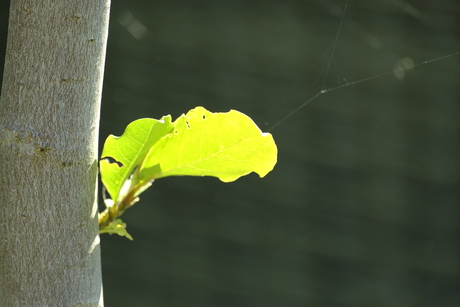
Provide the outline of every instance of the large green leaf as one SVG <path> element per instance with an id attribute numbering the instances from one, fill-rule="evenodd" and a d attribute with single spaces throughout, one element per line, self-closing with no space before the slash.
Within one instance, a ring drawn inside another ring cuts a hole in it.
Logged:
<path id="1" fill-rule="evenodd" d="M 174 131 L 164 137 L 153 146 L 144 161 L 140 170 L 139 181 L 148 181 L 162 177 L 187 175 L 194 176 L 212 176 L 217 177 L 224 182 L 231 182 L 254 171 L 262 177 L 272 170 L 277 160 L 277 149 L 271 134 L 261 132 L 251 118 L 237 111 L 233 110 L 227 113 L 212 113 L 201 107 L 197 107 L 177 119 L 174 123 Z"/>
<path id="2" fill-rule="evenodd" d="M 137 120 L 129 124 L 121 137 L 110 135 L 106 140 L 101 157 L 100 165 L 101 179 L 104 185 L 115 203 L 124 195 L 120 195 L 120 191 L 126 181 L 151 148 L 157 142 L 163 137 L 172 131 L 173 127 L 170 116 L 165 116 L 159 120 L 147 118 Z"/>

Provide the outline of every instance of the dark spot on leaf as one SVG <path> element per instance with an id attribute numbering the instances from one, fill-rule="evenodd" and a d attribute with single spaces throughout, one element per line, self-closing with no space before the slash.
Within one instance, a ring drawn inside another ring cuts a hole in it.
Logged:
<path id="1" fill-rule="evenodd" d="M 101 158 L 107 161 L 111 164 L 116 163 L 119 167 L 123 167 L 124 166 L 123 163 L 120 162 L 109 156 Z"/>
<path id="2" fill-rule="evenodd" d="M 186 123 L 186 124 L 189 129 L 191 128 L 190 124 L 187 120 Z"/>
<path id="3" fill-rule="evenodd" d="M 206 119 L 206 115 L 204 113 L 202 116 L 203 121 L 204 120 Z"/>
<path id="4" fill-rule="evenodd" d="M 178 130 L 175 130 L 174 133 L 175 134 L 177 135 L 179 133 Z"/>

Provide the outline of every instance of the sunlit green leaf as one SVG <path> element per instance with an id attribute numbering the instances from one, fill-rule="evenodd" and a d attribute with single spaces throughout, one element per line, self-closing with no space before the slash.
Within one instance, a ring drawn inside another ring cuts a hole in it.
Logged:
<path id="1" fill-rule="evenodd" d="M 133 240 L 132 236 L 126 231 L 126 223 L 122 222 L 122 220 L 120 219 L 115 219 L 115 220 L 109 223 L 104 229 L 100 230 L 100 234 L 104 233 L 115 234 L 119 235 L 120 236 L 124 236 L 131 240 Z"/>
<path id="2" fill-rule="evenodd" d="M 173 124 L 169 115 L 160 120 L 148 119 L 137 120 L 129 125 L 121 137 L 109 136 L 104 146 L 100 167 L 102 180 L 112 199 L 105 199 L 106 208 L 99 216 L 100 233 L 114 233 L 132 239 L 125 229 L 126 224 L 116 218 L 138 201 L 138 195 L 150 186 L 153 180 L 169 176 L 214 176 L 225 182 L 231 182 L 254 171 L 262 177 L 272 170 L 277 161 L 277 149 L 272 136 L 268 133 L 262 133 L 252 119 L 237 111 L 232 110 L 227 113 L 212 113 L 201 107 L 198 107 L 181 116 Z"/>
<path id="3" fill-rule="evenodd" d="M 172 176 L 188 175 L 193 176 L 214 176 L 225 182 L 231 182 L 254 171 L 262 177 L 272 170 L 277 160 L 277 149 L 271 134 L 261 132 L 251 118 L 237 111 L 233 110 L 227 113 L 212 113 L 201 107 L 197 107 L 177 119 L 174 123 L 174 130 L 155 144 L 146 157 L 140 171 L 140 181 Z"/>
<path id="4" fill-rule="evenodd" d="M 166 116 L 159 120 L 147 118 L 137 120 L 129 124 L 121 137 L 110 135 L 106 140 L 101 157 L 100 166 L 101 178 L 104 185 L 114 201 L 116 202 L 125 183 L 135 168 L 142 160 L 153 145 L 173 129 L 170 116 Z"/>

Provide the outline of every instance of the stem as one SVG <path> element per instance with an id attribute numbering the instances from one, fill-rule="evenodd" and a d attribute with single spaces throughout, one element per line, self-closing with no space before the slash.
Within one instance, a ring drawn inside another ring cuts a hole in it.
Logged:
<path id="1" fill-rule="evenodd" d="M 117 218 L 123 214 L 125 210 L 129 208 L 136 203 L 139 199 L 136 194 L 140 189 L 149 184 L 152 181 L 145 181 L 141 184 L 135 185 L 126 196 L 124 196 L 122 200 L 112 206 L 106 208 L 103 212 L 99 214 L 98 222 L 100 231 L 106 227 Z"/>

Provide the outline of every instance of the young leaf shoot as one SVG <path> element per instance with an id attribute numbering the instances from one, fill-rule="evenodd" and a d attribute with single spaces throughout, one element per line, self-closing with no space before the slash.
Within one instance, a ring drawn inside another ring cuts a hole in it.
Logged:
<path id="1" fill-rule="evenodd" d="M 106 208 L 99 216 L 100 233 L 115 233 L 133 239 L 126 231 L 126 224 L 117 218 L 128 208 L 138 201 L 138 196 L 156 179 L 172 176 L 214 176 L 225 182 L 231 182 L 252 172 L 256 173 L 262 178 L 273 169 L 277 161 L 277 148 L 271 134 L 262 132 L 249 116 L 234 110 L 224 113 L 212 113 L 202 107 L 198 107 L 182 115 L 172 123 L 169 115 L 158 120 L 146 118 L 137 120 L 129 124 L 121 137 L 110 135 L 105 142 L 100 163 L 101 179 L 111 198 L 105 200 Z"/>

